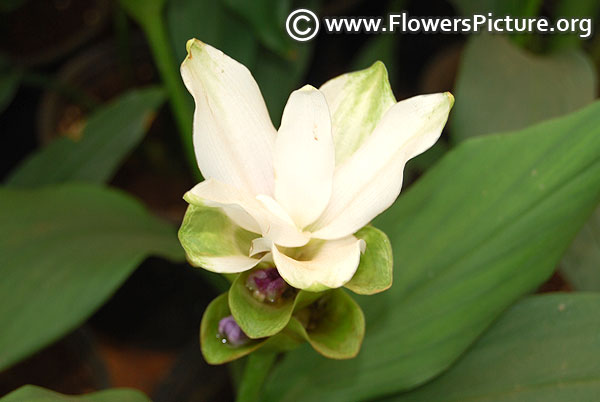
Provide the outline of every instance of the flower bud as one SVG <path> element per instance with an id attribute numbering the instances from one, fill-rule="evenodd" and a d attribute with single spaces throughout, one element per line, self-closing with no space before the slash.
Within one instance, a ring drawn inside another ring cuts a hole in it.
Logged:
<path id="1" fill-rule="evenodd" d="M 276 268 L 269 268 L 267 269 L 261 269 L 251 273 L 246 280 L 246 286 L 252 293 L 255 298 L 260 301 L 276 302 L 289 287 L 287 284 L 279 274 Z"/>
<path id="2" fill-rule="evenodd" d="M 218 330 L 218 334 L 221 339 L 223 343 L 227 343 L 235 347 L 240 346 L 248 342 L 249 338 L 247 336 L 242 330 L 235 320 L 232 315 L 223 318 L 219 321 Z"/>

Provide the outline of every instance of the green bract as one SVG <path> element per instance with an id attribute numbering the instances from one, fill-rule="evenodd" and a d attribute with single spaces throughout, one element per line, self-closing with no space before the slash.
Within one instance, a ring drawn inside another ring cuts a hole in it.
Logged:
<path id="1" fill-rule="evenodd" d="M 364 240 L 367 246 L 361 258 L 357 271 L 353 277 L 345 286 L 349 289 L 358 294 L 369 295 L 381 292 L 391 287 L 393 278 L 393 260 L 391 244 L 385 233 L 372 226 L 366 226 L 354 235 L 358 238 Z"/>
<path id="2" fill-rule="evenodd" d="M 248 298 L 240 295 L 232 297 L 232 292 L 235 292 L 235 282 L 231 292 L 220 295 L 207 308 L 202 320 L 200 335 L 202 353 L 209 364 L 222 364 L 242 357 L 257 350 L 282 351 L 293 349 L 306 341 L 319 353 L 332 359 L 346 359 L 354 357 L 358 354 L 365 332 L 364 316 L 358 304 L 343 290 L 337 289 L 321 294 L 300 291 L 295 300 L 281 309 L 280 314 L 263 306 L 258 305 Z M 243 297 L 252 307 L 245 307 L 237 301 L 232 304 L 241 308 L 238 322 L 250 339 L 244 344 L 237 346 L 229 345 L 219 332 L 219 322 L 233 313 L 228 304 L 238 297 Z M 262 331 L 266 335 L 262 337 L 251 336 L 246 330 L 254 331 L 252 335 L 257 335 Z M 260 324 L 262 320 L 276 325 Z M 274 315 L 275 319 L 268 315 Z"/>
<path id="3" fill-rule="evenodd" d="M 245 333 L 251 338 L 260 338 L 274 335 L 279 332 L 286 326 L 290 319 L 293 312 L 297 293 L 290 297 L 282 297 L 275 303 L 257 300 L 252 294 L 246 286 L 246 282 L 251 271 L 246 271 L 238 276 L 232 285 L 229 294 L 229 305 L 233 315 L 237 322 Z"/>

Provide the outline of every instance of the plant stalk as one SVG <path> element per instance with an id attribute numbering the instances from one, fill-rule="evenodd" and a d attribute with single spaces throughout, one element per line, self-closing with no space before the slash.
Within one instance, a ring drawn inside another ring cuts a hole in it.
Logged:
<path id="1" fill-rule="evenodd" d="M 191 169 L 196 178 L 201 178 L 196 162 L 193 146 L 192 128 L 193 122 L 193 106 L 189 95 L 182 82 L 173 51 L 169 39 L 163 15 L 164 1 L 160 0 L 143 1 L 139 0 L 121 0 L 121 4 L 125 10 L 141 27 L 145 34 L 151 49 L 155 63 L 167 92 L 186 158 Z"/>
<path id="2" fill-rule="evenodd" d="M 262 352 L 258 351 L 249 355 L 243 374 L 237 395 L 236 402 L 255 402 L 259 401 L 260 392 L 271 368 L 276 359 L 277 355 L 275 352 Z"/>

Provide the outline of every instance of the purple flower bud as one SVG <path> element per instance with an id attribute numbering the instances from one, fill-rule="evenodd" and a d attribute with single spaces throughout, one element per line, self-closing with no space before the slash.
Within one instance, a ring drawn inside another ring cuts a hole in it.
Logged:
<path id="1" fill-rule="evenodd" d="M 248 277 L 246 281 L 246 286 L 257 300 L 262 301 L 276 302 L 288 288 L 287 284 L 279 274 L 276 268 L 269 268 L 253 271 Z"/>
<path id="2" fill-rule="evenodd" d="M 230 315 L 221 319 L 218 326 L 219 337 L 221 338 L 223 343 L 228 343 L 233 346 L 237 347 L 242 345 L 248 342 L 249 338 L 247 336 L 242 330 L 235 320 L 232 315 Z"/>

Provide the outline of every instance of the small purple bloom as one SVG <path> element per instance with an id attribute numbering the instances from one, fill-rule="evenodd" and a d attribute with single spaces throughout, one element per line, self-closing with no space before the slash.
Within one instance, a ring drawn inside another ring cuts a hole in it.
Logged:
<path id="1" fill-rule="evenodd" d="M 224 343 L 228 343 L 233 346 L 240 346 L 248 342 L 249 338 L 247 336 L 242 330 L 235 320 L 232 315 L 230 315 L 221 319 L 219 323 L 218 328 L 219 335 Z"/>
<path id="2" fill-rule="evenodd" d="M 248 277 L 246 282 L 246 286 L 257 300 L 273 302 L 277 301 L 288 288 L 287 284 L 279 274 L 276 268 L 269 268 L 267 269 L 263 269 L 252 272 Z"/>

